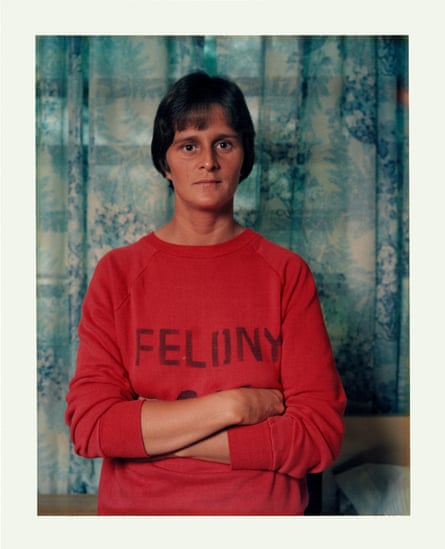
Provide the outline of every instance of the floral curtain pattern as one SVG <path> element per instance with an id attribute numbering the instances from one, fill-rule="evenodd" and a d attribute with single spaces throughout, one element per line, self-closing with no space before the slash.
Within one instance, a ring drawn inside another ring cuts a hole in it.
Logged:
<path id="1" fill-rule="evenodd" d="M 168 85 L 184 74 L 200 69 L 230 77 L 240 85 L 246 97 L 257 131 L 257 161 L 250 177 L 240 185 L 236 201 L 236 215 L 240 222 L 262 233 L 266 237 L 301 254 L 314 271 L 339 370 L 349 398 L 347 414 L 409 414 L 408 267 L 408 43 L 406 37 L 369 36 L 38 36 L 36 43 L 37 275 L 39 493 L 95 493 L 101 460 L 86 460 L 73 455 L 63 418 L 67 383 L 73 372 L 77 347 L 77 327 L 84 292 L 98 259 L 111 248 L 129 243 L 165 222 L 172 212 L 172 196 L 167 184 L 152 166 L 149 147 L 155 110 Z"/>

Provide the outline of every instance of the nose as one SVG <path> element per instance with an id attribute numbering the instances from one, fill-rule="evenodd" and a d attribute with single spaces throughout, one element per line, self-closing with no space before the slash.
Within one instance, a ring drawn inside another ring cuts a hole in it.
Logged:
<path id="1" fill-rule="evenodd" d="M 216 152 L 213 147 L 209 146 L 204 148 L 200 159 L 201 167 L 208 171 L 212 171 L 218 168 L 218 163 L 217 156 Z"/>

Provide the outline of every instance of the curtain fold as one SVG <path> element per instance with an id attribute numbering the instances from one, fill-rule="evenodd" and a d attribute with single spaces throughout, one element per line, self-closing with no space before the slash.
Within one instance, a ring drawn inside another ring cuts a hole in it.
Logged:
<path id="1" fill-rule="evenodd" d="M 84 460 L 73 455 L 63 417 L 67 384 L 74 368 L 77 345 L 77 329 L 84 292 L 98 259 L 111 248 L 127 244 L 164 223 L 172 213 L 172 196 L 167 184 L 152 166 L 149 147 L 156 107 L 170 84 L 188 72 L 201 69 L 233 78 L 244 91 L 257 131 L 256 164 L 249 178 L 240 185 L 235 204 L 238 220 L 305 257 L 314 272 L 337 363 L 349 398 L 348 413 L 383 414 L 405 414 L 409 412 L 408 100 L 408 41 L 404 36 L 39 36 L 36 40 L 37 266 L 39 489 L 41 493 L 96 492 L 100 460 Z"/>

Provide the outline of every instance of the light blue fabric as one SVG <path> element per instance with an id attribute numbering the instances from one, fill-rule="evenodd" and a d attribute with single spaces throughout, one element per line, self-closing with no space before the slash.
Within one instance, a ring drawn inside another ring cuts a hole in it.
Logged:
<path id="1" fill-rule="evenodd" d="M 315 275 L 336 359 L 349 398 L 348 413 L 409 413 L 408 124 L 408 45 L 406 37 L 183 36 L 179 37 L 153 36 L 42 36 L 37 38 L 37 271 L 39 450 L 39 491 L 48 493 L 95 492 L 100 460 L 85 460 L 73 455 L 63 417 L 68 380 L 74 368 L 77 345 L 77 328 L 84 291 L 97 261 L 107 250 L 133 241 L 168 220 L 172 210 L 172 197 L 166 182 L 152 167 L 149 147 L 155 110 L 170 83 L 197 68 L 232 77 L 244 91 L 257 131 L 257 161 L 251 176 L 241 184 L 236 200 L 237 219 L 272 240 L 301 254 L 309 263 Z"/>

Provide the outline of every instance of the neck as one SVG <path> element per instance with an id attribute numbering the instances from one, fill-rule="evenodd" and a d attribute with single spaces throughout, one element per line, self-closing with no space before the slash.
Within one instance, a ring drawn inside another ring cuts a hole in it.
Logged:
<path id="1" fill-rule="evenodd" d="M 193 245 L 197 246 L 218 244 L 229 240 L 237 236 L 243 231 L 243 227 L 236 222 L 233 217 L 233 213 L 225 216 L 218 215 L 216 217 L 209 213 L 201 212 L 202 214 L 187 218 L 176 213 L 172 219 L 165 225 L 156 231 L 157 236 L 163 240 L 174 244 L 185 245 Z"/>

